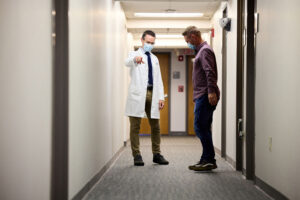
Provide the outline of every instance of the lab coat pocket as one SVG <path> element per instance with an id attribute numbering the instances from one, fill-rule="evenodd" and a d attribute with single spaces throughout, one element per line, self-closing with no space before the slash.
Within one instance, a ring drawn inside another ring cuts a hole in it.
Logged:
<path id="1" fill-rule="evenodd" d="M 131 86 L 129 90 L 129 95 L 130 99 L 137 100 L 137 101 L 141 98 L 141 94 L 139 88 L 135 87 L 136 86 Z"/>

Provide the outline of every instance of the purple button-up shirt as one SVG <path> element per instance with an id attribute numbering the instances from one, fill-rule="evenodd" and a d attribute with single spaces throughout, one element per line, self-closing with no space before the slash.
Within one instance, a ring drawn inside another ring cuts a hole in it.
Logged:
<path id="1" fill-rule="evenodd" d="M 212 49 L 207 43 L 208 42 L 204 42 L 195 48 L 198 52 L 195 58 L 195 61 L 193 67 L 193 72 L 192 76 L 193 84 L 193 96 L 194 101 L 199 98 L 206 94 L 211 93 L 216 93 L 218 100 L 220 97 L 220 92 L 218 87 L 217 84 L 218 77 L 216 60 L 215 55 Z"/>

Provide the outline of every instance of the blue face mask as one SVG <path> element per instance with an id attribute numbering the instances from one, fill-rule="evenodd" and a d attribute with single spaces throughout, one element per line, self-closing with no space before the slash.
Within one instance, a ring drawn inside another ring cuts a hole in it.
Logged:
<path id="1" fill-rule="evenodd" d="M 151 52 L 152 48 L 153 50 L 153 45 L 146 43 L 144 43 L 144 47 L 143 48 L 145 52 Z"/>
<path id="2" fill-rule="evenodd" d="M 196 48 L 195 45 L 190 44 L 192 43 L 187 43 L 188 47 L 193 50 L 197 49 Z"/>

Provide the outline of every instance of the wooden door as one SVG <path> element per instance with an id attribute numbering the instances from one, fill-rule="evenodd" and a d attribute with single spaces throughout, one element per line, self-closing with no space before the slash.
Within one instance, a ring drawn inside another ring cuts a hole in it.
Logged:
<path id="1" fill-rule="evenodd" d="M 166 53 L 155 53 L 159 61 L 160 65 L 161 72 L 164 88 L 164 94 L 168 94 L 169 88 L 169 64 L 170 54 Z M 160 111 L 160 124 L 161 134 L 164 134 L 162 135 L 168 134 L 169 130 L 169 97 L 165 98 L 165 104 L 164 109 Z M 148 120 L 149 119 L 143 118 L 141 124 L 140 134 L 149 134 L 151 133 L 151 129 L 149 123 L 148 124 Z"/>
<path id="2" fill-rule="evenodd" d="M 195 135 L 194 126 L 194 109 L 193 94 L 192 77 L 193 65 L 192 58 L 193 60 L 194 56 L 189 56 L 187 57 L 188 61 L 188 89 L 187 93 L 188 97 L 188 130 L 187 130 L 189 135 Z"/>

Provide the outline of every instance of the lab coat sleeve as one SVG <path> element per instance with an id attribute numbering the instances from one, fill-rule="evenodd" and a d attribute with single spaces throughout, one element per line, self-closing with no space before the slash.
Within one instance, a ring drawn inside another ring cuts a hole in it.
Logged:
<path id="1" fill-rule="evenodd" d="M 161 73 L 160 66 L 158 63 L 159 73 L 159 77 L 158 82 L 159 88 L 158 86 L 159 90 L 159 100 L 163 100 L 164 101 L 165 100 L 164 95 L 164 89 Z"/>
<path id="2" fill-rule="evenodd" d="M 132 51 L 133 52 L 130 52 L 127 59 L 126 58 L 125 65 L 128 67 L 132 67 L 137 66 L 137 64 L 134 60 L 137 55 L 136 52 Z"/>

